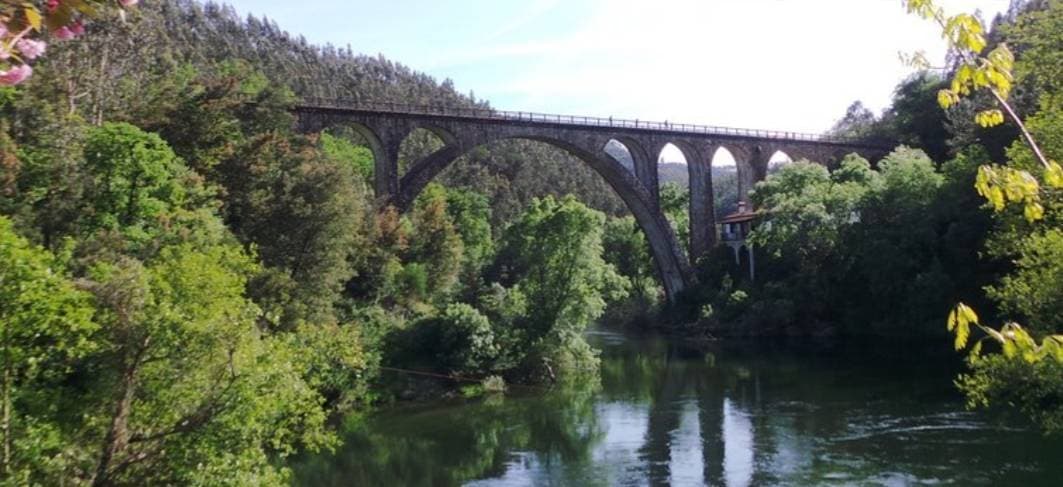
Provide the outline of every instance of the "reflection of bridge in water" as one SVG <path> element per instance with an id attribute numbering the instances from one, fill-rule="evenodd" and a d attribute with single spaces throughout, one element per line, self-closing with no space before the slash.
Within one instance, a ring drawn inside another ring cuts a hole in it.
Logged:
<path id="1" fill-rule="evenodd" d="M 584 161 L 607 181 L 625 203 L 647 237 L 661 281 L 671 299 L 694 279 L 690 263 L 706 253 L 715 243 L 715 217 L 711 169 L 712 157 L 720 147 L 728 150 L 736 160 L 739 196 L 745 202 L 754 184 L 766 177 L 770 158 L 779 150 L 796 159 L 806 159 L 830 166 L 853 151 L 871 160 L 884 156 L 887 149 L 833 137 L 798 133 L 608 118 L 558 115 L 438 106 L 419 106 L 339 100 L 307 99 L 295 109 L 301 131 L 314 132 L 338 125 L 351 126 L 365 139 L 374 155 L 374 184 L 378 201 L 406 210 L 423 188 L 444 168 L 474 148 L 500 140 L 527 139 L 553 145 Z M 680 149 L 688 164 L 690 200 L 689 258 L 660 208 L 657 157 L 668 144 Z M 412 164 L 400 178 L 398 160 L 401 142 L 416 129 L 426 129 L 442 139 L 444 147 Z M 628 170 L 623 163 L 604 150 L 611 140 L 623 145 L 631 155 L 634 171 Z"/>

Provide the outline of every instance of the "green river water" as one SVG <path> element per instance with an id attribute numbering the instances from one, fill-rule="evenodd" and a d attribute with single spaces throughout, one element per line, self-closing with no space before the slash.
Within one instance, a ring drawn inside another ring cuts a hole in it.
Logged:
<path id="1" fill-rule="evenodd" d="M 1046 439 L 1020 422 L 1003 420 L 999 415 L 967 412 L 952 385 L 956 364 L 940 360 L 950 349 L 884 354 L 843 348 L 844 353 L 821 347 L 781 348 L 726 346 L 710 352 L 683 347 L 682 343 L 651 337 L 636 337 L 599 330 L 589 333 L 589 341 L 603 352 L 600 378 L 565 388 L 515 390 L 503 397 L 396 407 L 347 423 L 344 445 L 336 451 L 298 459 L 293 465 L 296 486 L 512 486 L 715 485 L 738 486 L 775 485 L 967 485 L 1063 486 L 1063 439 Z"/>

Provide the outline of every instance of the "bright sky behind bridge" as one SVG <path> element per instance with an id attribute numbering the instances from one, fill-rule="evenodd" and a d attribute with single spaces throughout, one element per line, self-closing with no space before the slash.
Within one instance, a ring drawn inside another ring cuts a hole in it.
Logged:
<path id="1" fill-rule="evenodd" d="M 876 113 L 888 105 L 894 86 L 912 71 L 900 62 L 898 53 L 925 49 L 931 62 L 944 61 L 944 45 L 935 26 L 905 13 L 900 0 L 405 0 L 227 0 L 243 15 L 268 16 L 289 32 L 305 36 L 311 42 L 350 46 L 354 51 L 372 55 L 379 54 L 440 79 L 451 78 L 460 92 L 473 92 L 499 109 L 693 123 L 724 126 L 819 133 L 831 127 L 853 101 L 860 99 Z M 980 10 L 987 21 L 1008 7 L 1009 0 L 939 0 L 949 13 Z"/>

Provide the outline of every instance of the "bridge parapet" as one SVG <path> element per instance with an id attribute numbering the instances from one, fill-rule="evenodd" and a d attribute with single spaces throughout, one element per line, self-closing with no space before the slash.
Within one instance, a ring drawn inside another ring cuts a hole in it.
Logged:
<path id="1" fill-rule="evenodd" d="M 305 98 L 296 110 L 310 111 L 315 110 L 363 111 L 398 115 L 451 117 L 477 120 L 543 124 L 552 124 L 581 127 L 624 129 L 680 135 L 702 135 L 796 142 L 814 142 L 872 149 L 881 147 L 863 143 L 857 139 L 810 133 L 729 127 L 608 117 L 579 116 L 520 111 L 507 111 L 488 108 L 457 107 L 445 105 L 423 105 L 344 99 L 316 98 Z"/>

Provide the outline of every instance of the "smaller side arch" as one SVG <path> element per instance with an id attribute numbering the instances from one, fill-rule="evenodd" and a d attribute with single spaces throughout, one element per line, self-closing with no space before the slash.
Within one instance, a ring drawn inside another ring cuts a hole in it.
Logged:
<path id="1" fill-rule="evenodd" d="M 622 135 L 617 135 L 611 138 L 617 141 L 627 147 L 633 159 L 634 173 L 637 179 L 652 196 L 652 200 L 655 205 L 659 205 L 658 177 L 656 163 L 656 159 L 650 156 L 652 148 L 634 138 Z"/>

